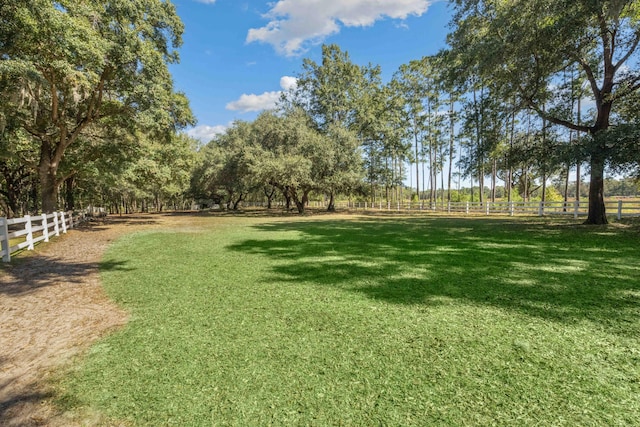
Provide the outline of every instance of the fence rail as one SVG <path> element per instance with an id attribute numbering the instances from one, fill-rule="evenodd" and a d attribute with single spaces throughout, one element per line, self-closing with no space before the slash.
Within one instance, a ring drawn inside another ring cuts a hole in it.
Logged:
<path id="1" fill-rule="evenodd" d="M 588 202 L 581 201 L 564 202 L 451 202 L 445 203 L 411 202 L 383 203 L 353 202 L 342 202 L 336 203 L 336 207 L 352 209 L 399 211 L 425 211 L 445 213 L 472 214 L 478 214 L 489 215 L 494 214 L 513 215 L 535 215 L 539 216 L 550 215 L 571 215 L 575 218 L 588 215 Z M 614 215 L 619 219 L 626 217 L 640 216 L 640 201 L 630 201 L 618 200 L 605 202 L 605 208 L 608 215 Z"/>
<path id="2" fill-rule="evenodd" d="M 66 233 L 68 229 L 72 229 L 87 218 L 84 212 L 75 213 L 70 211 L 68 212 L 55 212 L 50 214 L 34 215 L 35 216 L 26 215 L 25 217 L 9 219 L 0 216 L 0 254 L 3 262 L 10 262 L 12 253 L 25 248 L 29 250 L 33 250 L 35 244 L 42 241 L 48 242 L 51 237 L 58 236 L 62 233 Z"/>
<path id="3" fill-rule="evenodd" d="M 577 218 L 588 214 L 588 201 L 552 202 L 508 202 L 504 201 L 496 202 L 451 202 L 447 203 L 411 202 L 343 202 L 336 202 L 336 208 L 373 211 L 413 212 L 417 211 L 452 214 L 483 215 L 499 214 L 512 216 L 517 215 L 533 215 L 537 216 L 552 215 L 571 215 Z M 604 203 L 608 215 L 614 215 L 619 219 L 626 217 L 640 217 L 640 201 L 613 200 Z M 319 201 L 312 201 L 307 205 L 312 208 L 326 208 L 328 203 Z M 256 202 L 243 203 L 244 206 L 265 207 L 266 203 Z M 283 203 L 274 201 L 273 206 L 282 207 Z"/>

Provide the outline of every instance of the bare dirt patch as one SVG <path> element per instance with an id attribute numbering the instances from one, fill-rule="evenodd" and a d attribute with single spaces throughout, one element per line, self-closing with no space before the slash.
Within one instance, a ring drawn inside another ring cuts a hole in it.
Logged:
<path id="1" fill-rule="evenodd" d="M 175 225 L 182 217 L 174 215 L 113 216 L 99 221 L 91 221 L 46 244 L 38 246 L 35 252 L 20 255 L 10 264 L 0 268 L 0 426 L 68 425 L 51 403 L 53 392 L 48 384 L 52 375 L 98 338 L 126 323 L 127 314 L 114 305 L 105 295 L 100 282 L 98 269 L 100 260 L 109 243 L 123 234 L 149 228 Z"/>

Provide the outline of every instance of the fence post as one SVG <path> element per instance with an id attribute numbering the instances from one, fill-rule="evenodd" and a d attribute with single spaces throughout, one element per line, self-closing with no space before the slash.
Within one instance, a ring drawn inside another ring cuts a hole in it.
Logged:
<path id="1" fill-rule="evenodd" d="M 10 253 L 8 230 L 7 217 L 0 217 L 0 234 L 3 238 L 1 242 L 1 248 L 4 253 L 2 258 L 3 262 L 10 262 L 11 258 Z"/>
<path id="2" fill-rule="evenodd" d="M 541 200 L 539 203 L 538 213 L 540 217 L 544 215 L 544 204 Z"/>
<path id="3" fill-rule="evenodd" d="M 509 212 L 510 216 L 514 216 L 514 202 L 512 201 L 510 202 L 509 203 Z"/>
<path id="4" fill-rule="evenodd" d="M 67 231 L 66 222 L 64 214 L 64 212 L 60 212 L 60 216 L 62 225 L 63 233 L 66 233 Z"/>
<path id="5" fill-rule="evenodd" d="M 25 225 L 25 229 L 27 232 L 26 237 L 26 241 L 28 244 L 27 250 L 33 250 L 34 248 L 33 238 L 32 225 L 31 219 L 30 215 L 25 215 L 25 217 L 24 217 L 26 221 Z"/>
<path id="6" fill-rule="evenodd" d="M 49 237 L 47 219 L 47 215 L 48 214 L 44 213 L 42 215 L 42 226 L 43 230 L 44 242 L 49 242 Z"/>
<path id="7" fill-rule="evenodd" d="M 451 211 L 451 203 L 449 200 L 447 203 L 447 213 L 449 213 L 450 215 Z"/>
<path id="8" fill-rule="evenodd" d="M 54 211 L 53 213 L 54 225 L 54 230 L 55 236 L 59 236 L 59 223 L 58 219 L 57 212 Z"/>
<path id="9" fill-rule="evenodd" d="M 469 203 L 467 200 L 466 205 L 465 212 L 468 216 L 469 212 Z"/>
<path id="10" fill-rule="evenodd" d="M 580 201 L 576 200 L 574 202 L 574 219 L 576 219 L 578 218 L 579 202 Z"/>
<path id="11" fill-rule="evenodd" d="M 623 204 L 622 200 L 618 200 L 618 208 L 617 219 L 620 220 L 622 219 L 622 204 Z"/>
<path id="12" fill-rule="evenodd" d="M 490 202 L 486 202 L 486 215 L 489 216 L 490 214 Z"/>

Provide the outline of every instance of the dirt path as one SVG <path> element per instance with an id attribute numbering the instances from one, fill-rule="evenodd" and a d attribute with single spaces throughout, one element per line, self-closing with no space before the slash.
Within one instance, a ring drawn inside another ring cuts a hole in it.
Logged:
<path id="1" fill-rule="evenodd" d="M 53 393 L 47 387 L 50 376 L 73 357 L 105 333 L 124 324 L 127 316 L 106 298 L 100 283 L 98 272 L 99 261 L 110 242 L 122 234 L 175 222 L 176 217 L 161 215 L 139 215 L 123 217 L 110 217 L 102 221 L 88 223 L 36 248 L 35 253 L 18 257 L 12 264 L 0 269 L 0 426 L 66 425 L 50 402 Z"/>

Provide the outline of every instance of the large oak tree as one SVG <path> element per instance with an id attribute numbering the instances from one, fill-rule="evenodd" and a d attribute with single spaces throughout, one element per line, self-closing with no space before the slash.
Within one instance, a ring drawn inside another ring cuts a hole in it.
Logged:
<path id="1" fill-rule="evenodd" d="M 589 213 L 587 224 L 602 224 L 607 223 L 603 195 L 605 166 L 619 158 L 619 151 L 639 142 L 618 138 L 619 132 L 611 131 L 618 125 L 627 125 L 621 121 L 617 109 L 625 99 L 634 96 L 640 87 L 640 69 L 638 65 L 638 45 L 640 41 L 640 3 L 633 0 L 455 0 L 456 12 L 449 40 L 453 51 L 463 58 L 461 62 L 481 75 L 494 81 L 501 88 L 503 99 L 510 99 L 516 94 L 522 105 L 533 110 L 550 122 L 592 136 L 583 140 L 582 152 L 590 165 Z M 561 110 L 552 106 L 571 102 L 554 89 L 564 70 L 577 66 L 581 70 L 595 104 L 595 112 L 591 120 L 552 113 Z"/>
<path id="2" fill-rule="evenodd" d="M 68 177 L 60 176 L 61 164 L 69 147 L 82 141 L 81 135 L 92 126 L 99 126 L 106 117 L 124 127 L 136 127 L 148 134 L 169 135 L 172 131 L 193 121 L 185 96 L 174 92 L 168 65 L 179 59 L 174 49 L 180 45 L 183 26 L 171 2 L 163 0 L 5 0 L 0 6 L 0 72 L 3 79 L 11 80 L 14 93 L 2 95 L 11 101 L 0 108 L 3 116 L 11 115 L 38 144 L 39 158 L 37 168 L 41 190 L 43 211 L 50 212 L 56 208 L 59 185 Z"/>

